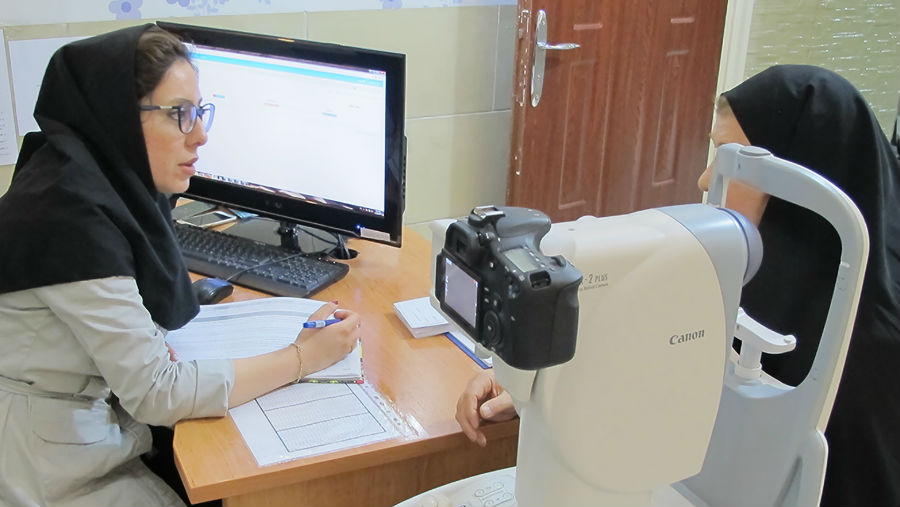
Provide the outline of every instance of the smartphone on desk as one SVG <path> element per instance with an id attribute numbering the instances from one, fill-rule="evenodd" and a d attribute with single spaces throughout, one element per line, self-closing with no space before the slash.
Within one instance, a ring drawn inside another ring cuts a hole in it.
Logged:
<path id="1" fill-rule="evenodd" d="M 175 206 L 171 211 L 172 218 L 177 221 L 203 213 L 210 211 L 216 208 L 217 205 L 201 201 L 189 201 L 189 202 Z"/>
<path id="2" fill-rule="evenodd" d="M 221 211 L 210 211 L 212 212 L 203 213 L 177 220 L 180 223 L 191 225 L 203 228 L 207 228 L 232 222 L 237 220 L 237 217 L 231 214 Z"/>

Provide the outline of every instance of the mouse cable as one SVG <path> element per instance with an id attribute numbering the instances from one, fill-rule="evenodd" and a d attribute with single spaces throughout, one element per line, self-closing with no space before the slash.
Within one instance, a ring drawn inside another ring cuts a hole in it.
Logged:
<path id="1" fill-rule="evenodd" d="M 342 256 L 341 259 L 348 259 L 352 258 L 349 252 L 344 236 L 340 234 L 337 235 L 338 242 L 336 246 L 341 252 Z"/>

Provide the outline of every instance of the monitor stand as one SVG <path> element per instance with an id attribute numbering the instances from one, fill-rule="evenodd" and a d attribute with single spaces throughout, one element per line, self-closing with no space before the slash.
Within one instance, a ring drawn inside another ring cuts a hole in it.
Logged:
<path id="1" fill-rule="evenodd" d="M 261 217 L 253 217 L 240 220 L 225 230 L 229 234 L 282 247 L 288 250 L 312 254 L 319 253 L 341 259 L 356 257 L 356 251 L 341 247 L 344 243 L 340 235 L 312 227 L 299 225 L 284 221 L 279 221 Z"/>

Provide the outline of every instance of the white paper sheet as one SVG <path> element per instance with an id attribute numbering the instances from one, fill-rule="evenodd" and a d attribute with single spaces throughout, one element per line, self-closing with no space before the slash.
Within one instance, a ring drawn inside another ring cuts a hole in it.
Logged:
<path id="1" fill-rule="evenodd" d="M 0 165 L 10 165 L 15 163 L 18 155 L 16 134 L 10 80 L 10 75 L 8 71 L 6 52 L 2 46 L 0 46 Z M 0 43 L 5 40 L 3 30 L 0 28 Z"/>
<path id="2" fill-rule="evenodd" d="M 405 319 L 409 326 L 415 328 L 448 325 L 448 321 L 437 311 L 435 310 L 430 301 L 430 296 L 418 298 L 394 303 L 395 308 L 400 315 Z"/>
<path id="3" fill-rule="evenodd" d="M 280 298 L 274 297 L 240 302 L 201 306 L 199 314 L 183 328 L 168 333 L 166 340 L 182 360 L 229 358 L 243 358 L 270 352 L 289 345 L 301 330 L 303 322 L 322 305 L 321 301 L 297 298 Z M 286 315 L 296 318 L 290 319 L 276 319 L 271 317 Z M 242 324 L 236 327 L 233 323 L 239 320 Z"/>
<path id="4" fill-rule="evenodd" d="M 244 358 L 271 352 L 290 345 L 302 329 L 302 325 L 324 302 L 301 298 L 272 297 L 254 300 L 201 306 L 200 313 L 183 328 L 169 332 L 165 340 L 175 351 L 180 361 Z M 304 380 L 313 382 L 328 379 L 334 379 L 347 381 L 361 378 L 362 345 L 358 342 L 356 347 L 345 357 L 333 365 L 320 371 L 306 376 Z"/>
<path id="5" fill-rule="evenodd" d="M 389 404 L 369 383 L 357 384 L 292 384 L 228 411 L 260 466 L 312 456 L 408 435 L 411 431 Z"/>
<path id="6" fill-rule="evenodd" d="M 344 449 L 411 434 L 411 429 L 372 385 L 364 383 L 313 383 L 291 384 L 230 410 L 231 416 L 260 466 Z M 311 299 L 273 297 L 241 302 L 201 306 L 200 313 L 185 327 L 168 333 L 166 339 L 181 360 L 249 357 L 285 347 L 295 339 L 305 321 L 324 303 Z M 336 364 L 306 378 L 338 378 L 355 369 L 359 373 L 361 349 L 358 344 L 352 353 Z"/>
<path id="7" fill-rule="evenodd" d="M 9 54 L 15 100 L 16 116 L 19 135 L 23 136 L 30 131 L 38 131 L 39 127 L 33 117 L 34 108 L 46 68 L 51 56 L 60 47 L 70 42 L 85 38 L 86 37 L 53 38 L 9 41 Z"/>
<path id="8" fill-rule="evenodd" d="M 443 315 L 434 308 L 431 303 L 430 298 L 428 296 L 394 303 L 394 307 L 397 314 L 412 335 L 417 338 L 442 334 L 452 329 L 450 322 L 445 319 Z"/>

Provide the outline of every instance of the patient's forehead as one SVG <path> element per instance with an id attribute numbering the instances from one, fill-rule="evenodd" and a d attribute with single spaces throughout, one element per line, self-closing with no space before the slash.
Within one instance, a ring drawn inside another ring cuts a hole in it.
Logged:
<path id="1" fill-rule="evenodd" d="M 713 126 L 709 136 L 716 147 L 725 144 L 732 143 L 736 143 L 744 145 L 749 145 L 750 143 L 735 115 L 729 109 L 716 113 Z"/>

